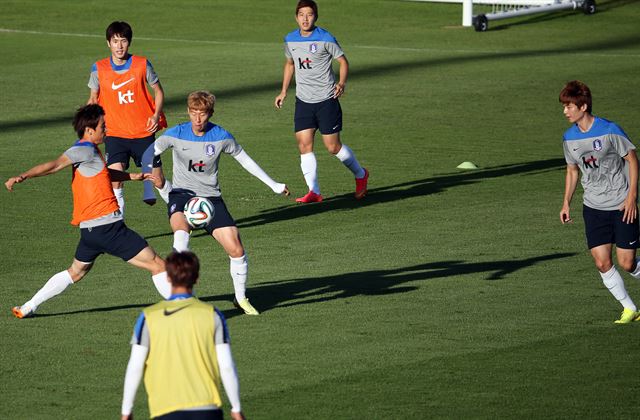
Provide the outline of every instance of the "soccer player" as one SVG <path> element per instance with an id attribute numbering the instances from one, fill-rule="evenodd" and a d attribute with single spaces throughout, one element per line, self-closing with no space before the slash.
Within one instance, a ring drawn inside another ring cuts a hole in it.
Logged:
<path id="1" fill-rule="evenodd" d="M 338 99 L 344 92 L 348 74 L 349 64 L 345 55 L 335 38 L 327 31 L 315 25 L 318 17 L 318 8 L 313 0 L 299 0 L 296 9 L 296 20 L 299 28 L 286 35 L 284 39 L 286 56 L 281 93 L 275 98 L 275 107 L 281 109 L 287 95 L 287 91 L 294 74 L 296 78 L 296 97 L 294 123 L 302 170 L 309 192 L 295 201 L 301 203 L 321 202 L 323 198 L 321 194 L 317 176 L 317 162 L 313 150 L 315 132 L 319 129 L 325 146 L 330 153 L 334 155 L 354 174 L 356 183 L 355 199 L 361 199 L 367 194 L 368 170 L 362 167 L 349 147 L 341 142 L 340 135 L 342 128 L 342 110 Z M 339 78 L 337 84 L 331 65 L 334 58 L 340 65 Z"/>
<path id="2" fill-rule="evenodd" d="M 169 299 L 144 309 L 137 320 L 131 341 L 131 353 L 125 376 L 122 406 L 122 420 L 131 420 L 136 393 L 143 375 L 148 398 L 149 411 L 152 418 L 191 420 L 222 419 L 221 381 L 231 405 L 231 418 L 235 420 L 244 419 L 240 403 L 239 382 L 231 351 L 229 336 L 224 316 L 214 307 L 199 300 L 193 295 L 193 288 L 199 278 L 199 261 L 195 254 L 188 252 L 179 253 L 173 252 L 165 260 L 172 293 Z"/>
<path id="3" fill-rule="evenodd" d="M 624 280 L 612 262 L 612 245 L 616 244 L 616 255 L 619 266 L 636 278 L 640 278 L 640 265 L 636 255 L 639 237 L 638 212 L 637 206 L 638 164 L 635 147 L 621 128 L 616 124 L 592 114 L 592 97 L 589 87 L 580 81 L 571 81 L 560 91 L 559 100 L 563 106 L 564 114 L 572 125 L 564 134 L 563 145 L 567 167 L 563 205 L 559 216 L 563 224 L 571 222 L 570 203 L 577 186 L 579 173 L 582 172 L 583 208 L 587 244 L 605 286 L 624 308 L 621 317 L 614 323 L 625 324 L 640 320 L 640 313 L 625 288 Z"/>
<path id="4" fill-rule="evenodd" d="M 88 85 L 90 89 L 88 104 L 99 104 L 104 108 L 108 135 L 105 141 L 105 148 L 107 163 L 110 168 L 122 171 L 127 169 L 132 157 L 137 167 L 142 167 L 142 154 L 154 141 L 156 131 L 168 127 L 163 112 L 164 92 L 159 79 L 150 62 L 144 57 L 128 54 L 133 35 L 131 26 L 125 22 L 115 21 L 106 28 L 106 38 L 111 55 L 95 63 L 92 67 Z M 112 185 L 122 214 L 124 215 L 125 203 L 122 182 L 114 181 Z M 152 162 L 152 172 L 156 177 L 163 178 L 160 158 Z M 150 196 L 145 195 L 145 203 L 154 204 L 155 198 L 151 189 Z M 167 202 L 167 192 L 170 188 L 170 182 L 160 194 Z M 154 91 L 154 97 L 150 96 L 147 85 Z M 145 166 L 142 172 L 149 172 Z"/>
<path id="5" fill-rule="evenodd" d="M 209 198 L 214 207 L 214 218 L 204 229 L 221 244 L 230 259 L 230 269 L 235 292 L 234 304 L 240 307 L 246 314 L 258 315 L 258 311 L 249 303 L 246 293 L 248 262 L 235 222 L 225 206 L 218 183 L 218 162 L 223 153 L 231 155 L 243 168 L 269 186 L 275 194 L 290 195 L 287 186 L 270 178 L 236 141 L 232 134 L 221 127 L 209 121 L 214 112 L 215 96 L 208 91 L 196 91 L 189 95 L 187 101 L 190 121 L 176 126 L 169 129 L 155 141 L 154 153 L 157 157 L 168 148 L 172 148 L 173 164 L 173 190 L 169 193 L 168 212 L 170 225 L 174 233 L 173 248 L 179 252 L 189 250 L 189 236 L 191 229 L 187 222 L 183 212 L 184 206 L 190 198 L 197 196 Z M 156 179 L 156 188 L 162 187 L 161 180 Z"/>
<path id="6" fill-rule="evenodd" d="M 80 239 L 73 262 L 69 268 L 56 274 L 26 303 L 11 310 L 18 319 L 31 316 L 42 303 L 61 293 L 69 286 L 79 281 L 90 271 L 96 258 L 103 253 L 119 257 L 135 266 L 148 270 L 159 293 L 165 298 L 170 295 L 170 285 L 167 280 L 163 261 L 140 235 L 130 229 L 125 225 L 111 186 L 113 180 L 123 181 L 132 180 L 154 179 L 153 175 L 149 174 L 123 172 L 108 168 L 98 147 L 105 139 L 105 122 L 103 109 L 98 105 L 85 105 L 76 112 L 73 122 L 74 129 L 80 139 L 57 159 L 40 164 L 17 176 L 9 178 L 5 183 L 7 190 L 12 191 L 15 184 L 23 182 L 31 178 L 53 174 L 72 165 L 73 216 L 71 224 L 80 226 Z"/>

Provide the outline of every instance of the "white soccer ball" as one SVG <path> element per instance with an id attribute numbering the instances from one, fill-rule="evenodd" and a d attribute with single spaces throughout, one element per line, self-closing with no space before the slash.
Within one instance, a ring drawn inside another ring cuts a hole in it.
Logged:
<path id="1" fill-rule="evenodd" d="M 205 228 L 214 217 L 214 207 L 210 200 L 203 197 L 192 197 L 185 205 L 184 210 L 184 214 L 189 225 L 194 229 Z"/>

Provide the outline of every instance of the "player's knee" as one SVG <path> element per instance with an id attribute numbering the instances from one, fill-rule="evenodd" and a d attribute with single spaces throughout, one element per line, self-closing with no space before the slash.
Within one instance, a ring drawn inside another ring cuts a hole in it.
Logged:
<path id="1" fill-rule="evenodd" d="M 635 260 L 631 259 L 632 260 L 626 260 L 618 261 L 620 268 L 626 271 L 627 272 L 632 272 L 636 268 L 636 264 Z"/>
<path id="2" fill-rule="evenodd" d="M 243 246 L 240 244 L 228 250 L 228 253 L 229 257 L 234 258 L 239 258 L 243 256 L 244 256 L 245 252 Z"/>
<path id="3" fill-rule="evenodd" d="M 613 265 L 611 261 L 612 260 L 595 260 L 595 265 L 599 272 L 604 273 L 608 272 L 612 267 Z"/>

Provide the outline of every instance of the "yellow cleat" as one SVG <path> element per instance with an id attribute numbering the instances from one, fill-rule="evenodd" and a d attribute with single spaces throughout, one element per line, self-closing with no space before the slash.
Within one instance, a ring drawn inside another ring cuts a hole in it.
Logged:
<path id="1" fill-rule="evenodd" d="M 640 321 L 640 312 L 637 312 L 627 308 L 624 308 L 620 318 L 614 322 L 617 324 L 627 324 L 632 322 L 633 321 Z"/>
<path id="2" fill-rule="evenodd" d="M 235 298 L 233 302 L 235 307 L 236 307 L 244 311 L 245 314 L 250 315 L 259 315 L 259 313 L 250 303 L 248 298 L 245 298 L 239 302 L 238 302 Z"/>

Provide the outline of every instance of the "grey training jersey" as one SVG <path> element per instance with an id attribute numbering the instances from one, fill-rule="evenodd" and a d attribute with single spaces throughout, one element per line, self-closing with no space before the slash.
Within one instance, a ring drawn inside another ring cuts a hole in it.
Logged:
<path id="1" fill-rule="evenodd" d="M 187 122 L 176 126 L 169 129 L 155 141 L 154 152 L 156 156 L 160 154 L 168 148 L 173 148 L 173 176 L 172 183 L 174 188 L 191 190 L 198 196 L 220 196 L 221 192 L 218 183 L 218 161 L 223 153 L 236 157 L 243 149 L 235 140 L 232 135 L 221 127 L 209 122 L 205 129 L 205 134 L 200 137 L 193 134 L 191 122 Z"/>
<path id="2" fill-rule="evenodd" d="M 305 103 L 316 103 L 324 101 L 333 97 L 335 86 L 335 76 L 332 69 L 332 60 L 345 55 L 337 41 L 329 32 L 317 26 L 308 37 L 303 37 L 298 30 L 293 31 L 285 36 L 285 57 L 292 59 L 294 63 L 296 86 L 296 96 Z"/>
<path id="3" fill-rule="evenodd" d="M 603 118 L 595 117 L 594 123 L 588 132 L 584 133 L 575 124 L 565 132 L 563 139 L 564 156 L 567 163 L 577 165 L 582 173 L 581 181 L 584 191 L 583 201 L 586 206 L 600 210 L 617 210 L 627 196 L 629 188 L 628 173 L 623 157 L 636 148 L 618 125 Z"/>

